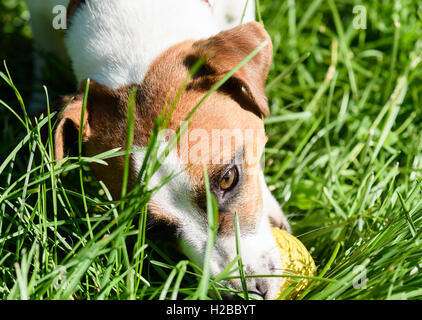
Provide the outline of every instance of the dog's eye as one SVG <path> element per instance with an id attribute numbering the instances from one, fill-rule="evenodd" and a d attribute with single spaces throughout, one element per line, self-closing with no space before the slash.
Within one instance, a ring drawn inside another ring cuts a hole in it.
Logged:
<path id="1" fill-rule="evenodd" d="M 231 169 L 227 171 L 223 177 L 220 182 L 220 189 L 223 191 L 229 191 L 234 188 L 237 184 L 239 180 L 239 175 L 238 171 L 236 167 L 232 167 Z"/>

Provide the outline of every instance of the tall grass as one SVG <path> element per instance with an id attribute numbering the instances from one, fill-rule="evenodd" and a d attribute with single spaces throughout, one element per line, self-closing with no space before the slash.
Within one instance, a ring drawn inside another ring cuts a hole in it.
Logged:
<path id="1" fill-rule="evenodd" d="M 260 0 L 260 15 L 273 40 L 274 60 L 267 86 L 272 116 L 265 120 L 269 142 L 266 149 L 266 177 L 272 191 L 289 217 L 294 231 L 310 250 L 318 266 L 318 274 L 301 299 L 418 299 L 422 297 L 422 202 L 421 191 L 422 163 L 421 62 L 422 54 L 422 9 L 418 1 L 367 1 L 359 3 L 351 0 L 273 1 Z M 26 95 L 20 95 L 18 88 L 28 86 L 26 80 L 13 81 L 15 71 L 26 72 L 22 66 L 8 62 L 10 73 L 4 67 L 1 76 L 5 94 L 1 96 L 0 217 L 0 298 L 7 299 L 194 299 L 220 298 L 225 289 L 220 280 L 229 278 L 243 266 L 239 256 L 215 280 L 210 277 L 206 262 L 203 269 L 179 254 L 172 242 L 153 240 L 146 225 L 147 203 L 153 191 L 148 188 L 149 179 L 159 164 L 156 144 L 159 127 L 166 124 L 165 114 L 157 120 L 150 143 L 143 151 L 149 155 L 142 167 L 139 182 L 133 190 L 124 190 L 121 201 L 113 201 L 105 185 L 93 179 L 88 166 L 91 162 L 103 163 L 113 156 L 128 156 L 128 150 L 114 150 L 89 158 L 80 155 L 57 164 L 54 159 L 51 134 L 46 142 L 40 138 L 43 127 L 50 133 L 55 125 L 51 113 L 34 121 L 25 114 Z M 209 195 L 207 207 L 209 223 L 209 253 L 215 233 L 216 206 Z M 353 6 L 363 4 L 367 12 L 367 29 L 355 29 Z M 245 291 L 238 294 L 246 298 L 255 298 Z M 128 128 L 133 120 L 128 112 Z M 248 276 L 240 272 L 242 283 Z"/>

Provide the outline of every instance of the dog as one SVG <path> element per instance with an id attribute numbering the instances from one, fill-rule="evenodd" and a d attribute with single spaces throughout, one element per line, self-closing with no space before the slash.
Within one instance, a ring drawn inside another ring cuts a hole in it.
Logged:
<path id="1" fill-rule="evenodd" d="M 253 0 L 187 0 L 181 1 L 165 0 L 28 0 L 36 49 L 51 52 L 70 62 L 77 80 L 81 87 L 80 92 L 64 97 L 59 105 L 63 110 L 54 133 L 55 157 L 61 160 L 65 155 L 66 146 L 77 139 L 78 129 L 83 125 L 83 151 L 85 156 L 92 156 L 116 148 L 125 148 L 128 101 L 133 87 L 136 87 L 134 147 L 145 147 L 148 143 L 156 119 L 170 101 L 177 101 L 167 129 L 176 131 L 209 90 L 257 48 L 262 48 L 254 56 L 235 72 L 225 84 L 205 99 L 189 120 L 186 132 L 176 147 L 172 149 L 150 181 L 151 188 L 172 173 L 178 173 L 153 194 L 148 204 L 148 217 L 174 227 L 183 252 L 189 259 L 199 265 L 203 265 L 207 241 L 207 212 L 204 164 L 207 168 L 210 189 L 216 200 L 219 212 L 218 231 L 210 266 L 212 276 L 219 275 L 236 256 L 235 213 L 239 216 L 241 254 L 246 275 L 282 275 L 278 249 L 270 231 L 271 225 L 290 230 L 289 223 L 265 182 L 260 159 L 267 139 L 262 119 L 270 114 L 264 88 L 272 61 L 272 46 L 270 37 L 261 24 L 255 21 L 255 5 Z M 108 167 L 96 163 L 91 166 L 95 175 L 106 184 L 114 198 L 119 198 L 121 192 L 124 160 L 120 157 L 108 160 Z M 283 280 L 279 277 L 249 277 L 246 281 L 248 291 L 269 300 L 275 297 Z M 63 37 L 51 25 L 54 7 L 59 5 L 67 7 L 67 28 Z M 131 154 L 130 183 L 134 184 L 146 154 L 142 152 Z M 190 68 L 202 57 L 204 63 L 175 100 L 179 89 L 187 78 Z M 89 93 L 84 119 L 81 125 L 84 85 L 86 79 L 90 79 Z M 242 291 L 242 283 L 238 278 L 222 282 L 235 291 Z M 159 149 L 164 151 L 170 142 L 167 136 L 160 141 Z M 37 57 L 36 74 L 43 65 Z M 199 154 L 195 161 L 185 155 Z M 250 139 L 244 139 L 245 132 L 250 132 Z M 200 139 L 203 149 L 197 147 Z M 221 133 L 213 140 L 215 132 Z"/>

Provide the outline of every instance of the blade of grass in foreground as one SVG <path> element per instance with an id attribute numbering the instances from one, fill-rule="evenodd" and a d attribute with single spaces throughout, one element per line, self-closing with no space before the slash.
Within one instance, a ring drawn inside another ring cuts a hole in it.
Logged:
<path id="1" fill-rule="evenodd" d="M 242 286 L 243 293 L 244 297 L 245 300 L 249 300 L 248 291 L 244 271 L 243 264 L 241 256 L 240 237 L 240 230 L 238 214 L 236 211 L 235 216 L 235 231 L 236 251 L 238 258 L 239 256 L 238 262 L 239 274 Z"/>
<path id="2" fill-rule="evenodd" d="M 127 191 L 129 173 L 130 163 L 130 151 L 132 148 L 134 136 L 135 111 L 134 107 L 135 105 L 135 101 L 137 90 L 136 86 L 131 89 L 128 103 L 127 114 L 127 126 L 126 145 L 124 161 L 124 167 L 122 187 L 121 195 L 121 199 L 125 198 Z M 124 209 L 125 202 L 122 200 L 120 209 L 123 211 Z"/>
<path id="3" fill-rule="evenodd" d="M 85 90 L 84 95 L 82 107 L 80 121 L 80 125 L 78 135 L 78 149 L 79 163 L 82 156 L 82 152 L 83 128 L 84 124 L 86 107 L 87 107 L 88 96 L 90 83 L 90 79 L 87 79 L 85 86 Z M 85 214 L 90 235 L 91 239 L 93 239 L 94 238 L 91 226 L 88 210 L 87 203 L 85 198 L 85 194 L 83 178 L 83 170 L 82 165 L 79 169 L 79 173 L 81 192 L 83 196 L 83 202 Z"/>
<path id="4" fill-rule="evenodd" d="M 211 275 L 210 264 L 212 256 L 213 249 L 215 242 L 217 233 L 218 225 L 218 206 L 215 197 L 211 194 L 210 188 L 207 170 L 204 164 L 204 178 L 206 191 L 207 211 L 208 224 L 207 231 L 207 242 L 203 266 L 203 272 L 197 290 L 195 294 L 194 299 L 198 298 L 204 300 L 208 297 L 209 282 Z"/>

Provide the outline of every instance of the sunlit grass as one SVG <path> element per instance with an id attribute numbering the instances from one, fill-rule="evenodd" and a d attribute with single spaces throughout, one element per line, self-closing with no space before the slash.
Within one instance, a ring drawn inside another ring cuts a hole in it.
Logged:
<path id="1" fill-rule="evenodd" d="M 318 267 L 318 274 L 302 299 L 420 299 L 422 295 L 422 201 L 421 192 L 422 164 L 422 110 L 421 106 L 422 10 L 417 1 L 366 1 L 367 29 L 353 28 L 355 1 L 294 1 L 261 1 L 260 5 L 262 19 L 273 40 L 274 61 L 266 87 L 272 116 L 265 120 L 269 142 L 266 149 L 266 180 L 290 220 L 294 231 L 311 252 Z M 123 201 L 113 201 L 106 187 L 90 174 L 88 164 L 92 162 L 103 163 L 111 157 L 129 155 L 125 150 L 114 150 L 89 158 L 80 155 L 60 163 L 54 160 L 51 139 L 41 140 L 42 127 L 51 133 L 55 123 L 48 114 L 34 121 L 24 112 L 27 98 L 19 94 L 21 87 L 30 88 L 30 81 L 12 81 L 14 74 L 28 72 L 22 65 L 7 62 L 11 74 L 2 66 L 0 173 L 0 299 L 165 299 L 220 298 L 226 289 L 220 282 L 233 276 L 243 262 L 237 258 L 215 279 L 210 278 L 206 262 L 203 270 L 178 253 L 174 243 L 151 241 L 146 225 L 147 203 L 152 192 L 146 182 L 160 163 L 154 145 L 158 138 L 158 129 L 167 122 L 164 117 L 158 119 L 145 152 L 151 155 L 141 169 L 142 181 L 132 190 L 123 190 Z M 208 197 L 209 240 L 207 253 L 212 249 L 216 211 L 212 199 Z M 134 120 L 128 112 L 128 124 Z M 238 295 L 248 296 L 246 289 Z M 243 285 L 246 276 L 240 272 Z"/>

